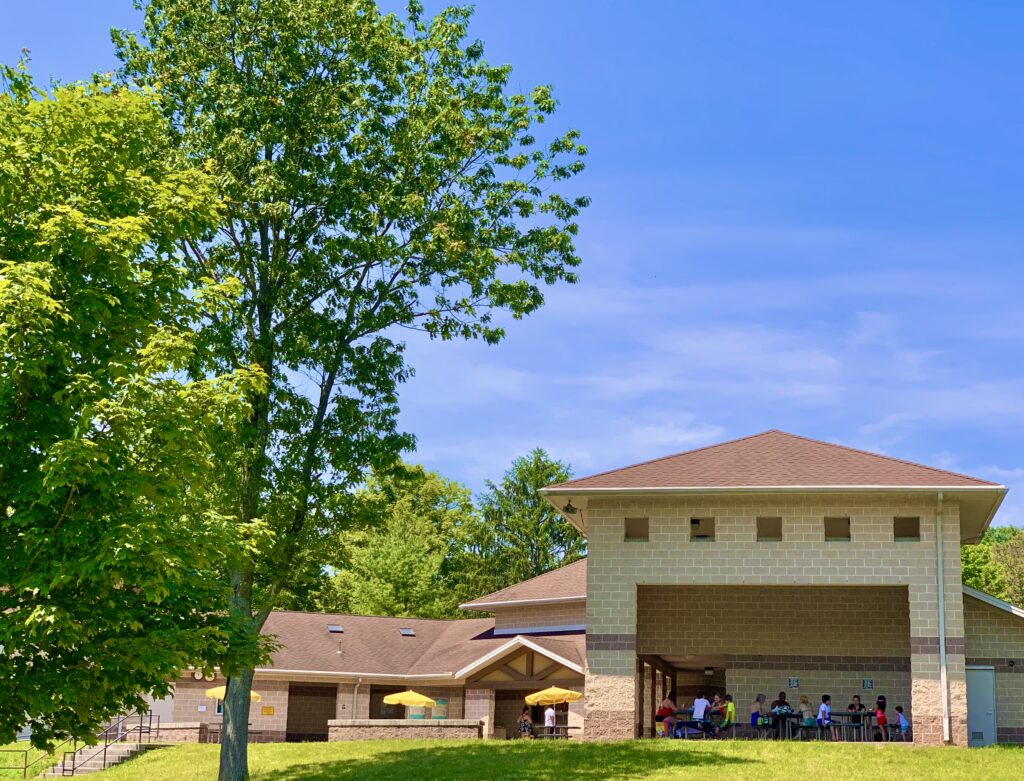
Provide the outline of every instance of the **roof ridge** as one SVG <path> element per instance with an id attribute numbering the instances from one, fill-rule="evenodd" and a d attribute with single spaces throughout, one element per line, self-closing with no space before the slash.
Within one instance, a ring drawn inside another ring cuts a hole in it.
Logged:
<path id="1" fill-rule="evenodd" d="M 580 563 L 588 560 L 585 555 L 576 560 L 535 576 L 526 580 L 517 582 L 493 592 L 478 597 L 463 604 L 470 605 L 476 603 L 512 588 L 522 586 L 530 583 L 538 579 L 546 577 L 554 573 Z"/>
<path id="2" fill-rule="evenodd" d="M 915 468 L 927 470 L 935 474 L 946 475 L 993 487 L 1002 487 L 1000 484 L 962 473 L 936 467 L 881 453 L 873 452 L 841 444 L 795 434 L 775 428 L 718 443 L 683 451 L 621 467 L 607 470 L 549 486 L 545 489 L 556 489 L 571 486 L 575 483 L 610 475 L 680 457 L 698 453 L 774 434 L 789 438 L 827 447 L 837 448 L 857 455 L 873 457 Z"/>
<path id="3" fill-rule="evenodd" d="M 924 469 L 941 474 L 953 476 L 997 487 L 1001 484 L 974 477 L 970 475 L 936 467 L 885 454 L 865 450 L 838 443 L 835 443 L 795 434 L 779 430 L 772 430 L 778 433 L 794 438 L 817 444 L 839 448 L 857 454 L 871 456 L 914 467 Z"/>
<path id="4" fill-rule="evenodd" d="M 554 489 L 584 480 L 607 475 L 633 468 L 656 463 L 680 456 L 696 453 L 752 439 L 774 433 L 787 433 L 777 429 L 771 429 L 757 433 L 732 439 L 670 454 L 621 467 L 610 469 L 544 487 L 548 489 Z"/>

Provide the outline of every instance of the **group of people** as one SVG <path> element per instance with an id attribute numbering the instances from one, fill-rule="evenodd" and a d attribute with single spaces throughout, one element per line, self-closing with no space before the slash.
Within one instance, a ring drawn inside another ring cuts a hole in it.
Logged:
<path id="1" fill-rule="evenodd" d="M 800 695 L 799 703 L 794 707 L 789 703 L 785 692 L 779 692 L 778 699 L 772 702 L 768 709 L 765 705 L 766 698 L 764 694 L 757 695 L 750 709 L 751 726 L 762 728 L 770 727 L 777 735 L 781 735 L 782 719 L 794 716 L 798 718 L 800 727 L 813 727 L 825 730 L 832 740 L 840 740 L 840 725 L 834 720 L 830 694 L 823 695 L 816 711 L 810 703 L 807 695 Z M 874 740 L 889 741 L 891 729 L 901 737 L 905 737 L 911 728 L 902 706 L 896 706 L 895 715 L 891 722 L 887 714 L 887 701 L 885 696 L 878 696 L 873 713 L 875 734 Z M 853 695 L 851 703 L 846 707 L 846 713 L 850 714 L 848 724 L 858 727 L 862 726 L 867 709 L 859 695 Z"/>
<path id="2" fill-rule="evenodd" d="M 721 737 L 735 725 L 736 713 L 732 694 L 715 694 L 710 701 L 700 692 L 694 700 L 692 707 L 683 712 L 678 709 L 674 692 L 669 692 L 655 713 L 655 722 L 662 724 L 665 737 L 683 737 L 683 730 L 691 730 L 712 737 Z M 765 694 L 758 694 L 750 708 L 750 725 L 759 730 L 771 730 L 777 738 L 783 736 L 783 726 L 791 718 L 802 728 L 815 728 L 823 731 L 833 740 L 840 740 L 840 726 L 833 717 L 831 695 L 823 695 L 816 710 L 810 703 L 807 695 L 801 695 L 796 706 L 791 705 L 785 692 L 779 692 L 778 698 L 767 707 Z M 905 737 L 911 728 L 902 706 L 895 706 L 895 716 L 889 721 L 886 697 L 878 696 L 873 713 L 875 734 L 874 740 L 889 741 L 891 729 L 901 737 Z M 850 716 L 847 724 L 859 727 L 863 725 L 867 710 L 859 695 L 854 695 L 846 710 Z M 717 723 L 711 719 L 714 714 L 721 717 Z M 680 720 L 681 714 L 690 718 Z"/>
<path id="3" fill-rule="evenodd" d="M 536 737 L 531 710 L 530 706 L 524 706 L 521 712 L 518 722 L 520 737 L 525 738 L 529 738 Z M 544 712 L 544 722 L 545 734 L 551 737 L 555 737 L 557 733 L 556 712 L 554 705 L 549 705 Z"/>
<path id="4" fill-rule="evenodd" d="M 692 718 L 681 722 L 677 717 L 678 712 L 674 692 L 669 692 L 655 713 L 655 722 L 663 724 L 666 737 L 682 737 L 682 730 L 688 729 L 703 733 L 711 737 L 719 737 L 728 732 L 735 725 L 736 716 L 735 705 L 731 694 L 720 695 L 716 693 L 710 702 L 703 693 L 699 693 L 695 699 L 692 707 L 685 712 Z M 717 724 L 710 718 L 716 714 L 720 715 L 721 719 Z"/>

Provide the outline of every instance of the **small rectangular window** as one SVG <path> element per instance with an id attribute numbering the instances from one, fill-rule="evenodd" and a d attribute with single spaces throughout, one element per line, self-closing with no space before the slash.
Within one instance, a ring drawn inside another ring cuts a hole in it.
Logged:
<path id="1" fill-rule="evenodd" d="M 828 542 L 842 542 L 851 540 L 850 521 L 850 517 L 826 517 L 824 520 L 824 528 L 825 540 Z"/>
<path id="2" fill-rule="evenodd" d="M 215 715 L 223 715 L 223 701 L 217 699 L 215 709 Z"/>
<path id="3" fill-rule="evenodd" d="M 901 542 L 920 541 L 920 521 L 919 517 L 894 517 L 893 531 L 894 541 Z"/>
<path id="4" fill-rule="evenodd" d="M 757 529 L 757 541 L 762 542 L 782 541 L 782 519 L 779 517 L 759 517 L 756 519 Z"/>
<path id="5" fill-rule="evenodd" d="M 626 518 L 624 521 L 624 541 L 631 542 L 649 541 L 649 518 Z"/>
<path id="6" fill-rule="evenodd" d="M 715 520 L 712 518 L 691 518 L 690 525 L 690 540 L 694 542 L 707 542 L 714 541 L 715 537 Z"/>
<path id="7" fill-rule="evenodd" d="M 415 631 L 411 628 L 400 628 L 400 635 L 406 637 L 415 637 L 416 635 Z"/>
<path id="8" fill-rule="evenodd" d="M 329 633 L 334 634 L 338 634 L 343 633 L 343 629 L 341 625 L 337 624 L 328 624 L 327 627 Z"/>

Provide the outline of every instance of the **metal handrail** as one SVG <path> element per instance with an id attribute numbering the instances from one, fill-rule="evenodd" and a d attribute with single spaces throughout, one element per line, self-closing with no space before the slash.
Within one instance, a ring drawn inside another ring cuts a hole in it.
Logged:
<path id="1" fill-rule="evenodd" d="M 22 754 L 22 760 L 20 765 L 0 765 L 0 770 L 20 770 L 22 779 L 28 778 L 28 772 L 30 768 L 47 758 L 55 755 L 60 748 L 73 741 L 70 737 L 58 744 L 50 751 L 43 751 L 33 760 L 29 762 L 29 755 L 32 750 L 31 746 L 25 749 L 0 749 L 0 754 Z"/>
<path id="2" fill-rule="evenodd" d="M 79 757 L 79 751 L 76 740 L 73 751 L 64 753 L 61 765 L 62 775 L 67 776 L 74 776 L 78 765 L 86 763 L 102 754 L 102 765 L 106 769 L 108 748 L 115 743 L 134 742 L 141 746 L 144 741 L 142 737 L 152 735 L 154 716 L 156 720 L 156 728 L 159 733 L 160 718 L 149 711 L 141 712 L 133 710 L 106 727 L 97 737 L 103 739 L 103 745 L 97 747 L 95 751 L 87 756 Z M 125 726 L 128 721 L 137 717 L 139 721 L 138 725 Z M 133 732 L 137 732 L 137 739 L 133 741 L 124 740 Z M 68 762 L 69 755 L 71 760 L 69 769 Z"/>

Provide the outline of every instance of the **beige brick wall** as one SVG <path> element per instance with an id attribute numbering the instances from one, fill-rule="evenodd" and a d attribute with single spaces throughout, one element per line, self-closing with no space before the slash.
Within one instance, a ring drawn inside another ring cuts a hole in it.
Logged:
<path id="1" fill-rule="evenodd" d="M 586 618 L 586 602 L 532 606 L 518 606 L 498 609 L 494 611 L 495 629 L 541 627 L 579 625 L 585 624 Z"/>
<path id="2" fill-rule="evenodd" d="M 251 730 L 259 732 L 284 733 L 287 727 L 288 681 L 262 680 L 257 676 L 252 689 L 262 696 L 261 702 L 251 704 L 250 717 Z M 175 685 L 174 718 L 175 722 L 202 722 L 208 724 L 222 724 L 222 716 L 216 714 L 216 700 L 205 696 L 205 690 L 215 686 L 220 686 L 226 683 L 225 679 L 218 677 L 214 682 L 196 681 L 189 677 L 180 679 Z M 263 715 L 262 711 L 263 707 L 272 707 L 274 711 L 273 715 Z M 205 711 L 198 710 L 200 705 L 206 705 Z"/>
<path id="3" fill-rule="evenodd" d="M 638 597 L 636 650 L 641 655 L 676 656 L 694 654 L 889 656 L 910 657 L 910 627 L 906 587 L 790 586 L 640 586 Z"/>
<path id="4" fill-rule="evenodd" d="M 1002 743 L 1024 743 L 1024 619 L 972 598 L 964 597 L 964 605 L 966 652 L 966 663 L 994 667 L 996 678 L 996 724 L 998 740 Z"/>
<path id="5" fill-rule="evenodd" d="M 941 700 L 938 695 L 938 632 L 935 545 L 936 500 L 931 497 L 892 494 L 766 495 L 736 496 L 659 496 L 627 498 L 591 497 L 587 513 L 589 550 L 587 619 L 588 639 L 588 735 L 628 737 L 635 704 L 635 666 L 637 614 L 637 585 L 904 586 L 908 592 L 911 671 L 914 682 L 917 735 L 930 742 L 941 740 Z M 960 587 L 958 506 L 949 500 L 943 506 L 944 561 L 948 663 L 954 714 L 963 712 L 963 611 Z M 893 516 L 920 516 L 921 542 L 893 542 Z M 848 516 L 851 520 L 851 542 L 825 542 L 822 519 L 827 516 Z M 623 542 L 623 519 L 640 516 L 650 518 L 650 542 Z M 782 542 L 756 542 L 756 517 L 782 517 Z M 716 541 L 692 542 L 688 539 L 689 521 L 695 517 L 715 517 Z M 966 729 L 959 723 L 954 730 L 954 742 L 966 742 Z M 765 631 L 762 621 L 751 632 Z"/>

